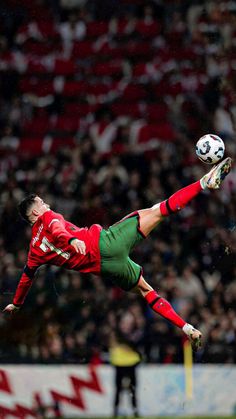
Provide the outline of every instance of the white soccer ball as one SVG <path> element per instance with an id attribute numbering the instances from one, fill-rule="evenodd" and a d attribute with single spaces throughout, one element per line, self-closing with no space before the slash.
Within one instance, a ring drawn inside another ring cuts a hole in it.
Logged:
<path id="1" fill-rule="evenodd" d="M 205 163 L 212 164 L 216 163 L 222 159 L 224 155 L 225 150 L 225 146 L 223 140 L 218 136 L 214 134 L 206 134 L 200 138 L 196 144 L 196 153 L 198 157 L 201 161 Z"/>

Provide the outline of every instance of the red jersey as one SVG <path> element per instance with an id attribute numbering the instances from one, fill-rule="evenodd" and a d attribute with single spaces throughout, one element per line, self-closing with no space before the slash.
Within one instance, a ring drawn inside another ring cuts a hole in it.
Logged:
<path id="1" fill-rule="evenodd" d="M 96 274 L 100 273 L 100 262 L 99 239 L 102 227 L 96 223 L 89 228 L 80 228 L 65 220 L 61 214 L 48 210 L 41 216 L 37 220 L 32 229 L 32 237 L 27 262 L 19 283 L 13 300 L 13 304 L 20 305 L 24 302 L 25 297 L 31 285 L 34 274 L 38 267 L 45 264 L 61 266 L 67 269 L 76 270 L 82 272 L 90 272 Z M 86 254 L 84 255 L 76 252 L 74 248 L 69 243 L 73 237 L 85 242 L 86 248 Z"/>

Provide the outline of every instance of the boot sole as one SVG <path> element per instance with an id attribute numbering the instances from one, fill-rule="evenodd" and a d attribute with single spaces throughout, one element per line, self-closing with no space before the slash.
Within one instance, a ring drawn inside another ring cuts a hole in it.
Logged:
<path id="1" fill-rule="evenodd" d="M 225 161 L 224 165 L 220 168 L 220 175 L 218 179 L 216 179 L 216 184 L 218 187 L 220 186 L 222 181 L 223 181 L 230 171 L 231 170 L 231 166 L 232 162 L 231 158 L 229 158 Z"/>
<path id="2" fill-rule="evenodd" d="M 209 188 L 214 189 L 218 189 L 220 186 L 225 177 L 227 176 L 231 169 L 232 161 L 232 160 L 229 156 L 218 170 L 219 171 L 217 175 L 216 174 L 216 179 L 214 183 L 214 186 L 211 186 L 211 183 L 212 177 L 208 180 L 207 184 Z M 213 174 L 212 174 L 213 176 L 215 175 Z"/>

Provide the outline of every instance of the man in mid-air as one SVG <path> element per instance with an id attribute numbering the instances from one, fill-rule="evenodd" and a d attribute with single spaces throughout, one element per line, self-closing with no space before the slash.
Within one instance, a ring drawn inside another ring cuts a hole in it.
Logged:
<path id="1" fill-rule="evenodd" d="M 111 279 L 114 284 L 127 291 L 131 291 L 141 294 L 145 299 L 151 308 L 176 326 L 182 329 L 191 341 L 192 347 L 196 351 L 201 345 L 201 333 L 191 325 L 181 318 L 173 309 L 169 302 L 163 298 L 145 281 L 141 267 L 130 259 L 129 255 L 135 245 L 148 235 L 165 217 L 180 210 L 204 189 L 218 189 L 225 177 L 230 171 L 232 162 L 231 158 L 226 158 L 212 169 L 198 181 L 187 186 L 174 193 L 170 198 L 147 209 L 139 210 L 128 215 L 120 221 L 107 229 L 103 229 L 100 225 L 95 224 L 90 227 L 80 228 L 64 219 L 61 214 L 53 212 L 47 204 L 37 195 L 31 195 L 25 198 L 19 205 L 19 211 L 21 215 L 32 227 L 32 237 L 27 262 L 16 290 L 12 305 L 8 304 L 4 310 L 6 312 L 14 312 L 21 307 L 30 288 L 35 272 L 41 265 L 46 264 L 60 266 L 64 268 L 101 275 L 102 277 Z"/>

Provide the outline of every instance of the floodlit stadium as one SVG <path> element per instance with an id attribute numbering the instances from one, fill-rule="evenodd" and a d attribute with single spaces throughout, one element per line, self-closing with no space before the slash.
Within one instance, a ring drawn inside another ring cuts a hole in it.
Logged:
<path id="1" fill-rule="evenodd" d="M 236 417 L 236 253 L 236 0 L 21 0 L 0 1 L 0 337 L 0 419 L 22 418 L 107 419 L 118 417 L 201 419 Z M 220 165 L 209 176 L 213 161 Z"/>

